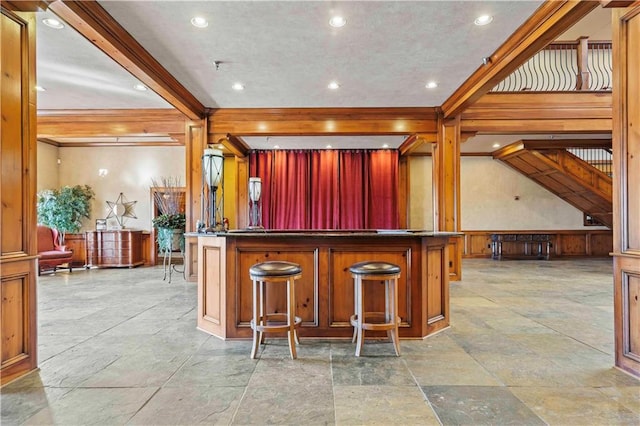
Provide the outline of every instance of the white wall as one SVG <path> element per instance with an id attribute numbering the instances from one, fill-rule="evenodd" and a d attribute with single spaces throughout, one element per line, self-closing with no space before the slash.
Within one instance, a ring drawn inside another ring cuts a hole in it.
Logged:
<path id="1" fill-rule="evenodd" d="M 107 201 L 115 202 L 122 191 L 128 201 L 136 201 L 135 208 L 136 219 L 126 218 L 125 227 L 133 229 L 151 230 L 151 199 L 150 190 L 152 178 L 158 180 L 163 176 L 179 176 L 184 186 L 186 181 L 185 174 L 185 147 L 176 146 L 168 147 L 106 147 L 58 148 L 58 155 L 61 161 L 58 167 L 59 181 L 57 185 L 45 186 L 51 188 L 69 185 L 90 185 L 96 194 L 92 206 L 92 218 L 84 221 L 82 231 L 95 229 L 95 219 L 107 217 Z M 98 174 L 98 169 L 108 169 L 108 174 L 102 178 Z M 110 221 L 110 225 L 115 225 L 115 220 Z M 39 144 L 39 151 L 43 144 Z"/>
<path id="2" fill-rule="evenodd" d="M 582 212 L 576 209 L 538 184 L 491 157 L 461 157 L 461 230 L 559 230 L 584 229 Z M 414 157 L 410 158 L 409 228 L 433 229 L 431 178 L 432 162 L 431 157 Z M 586 227 L 590 229 L 607 229 L 599 227 Z"/>
<path id="3" fill-rule="evenodd" d="M 57 162 L 59 155 L 59 148 L 55 146 L 41 142 L 37 142 L 37 190 L 38 192 L 45 189 L 53 189 L 59 187 L 59 166 Z"/>
<path id="4" fill-rule="evenodd" d="M 409 157 L 409 176 L 410 188 L 408 196 L 408 203 L 409 219 L 408 228 L 413 229 L 418 229 L 433 230 L 433 216 L 432 183 L 432 157 L 428 156 Z"/>

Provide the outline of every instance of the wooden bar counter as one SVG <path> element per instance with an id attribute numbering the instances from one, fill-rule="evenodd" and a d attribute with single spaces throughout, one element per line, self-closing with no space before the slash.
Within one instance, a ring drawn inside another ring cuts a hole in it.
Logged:
<path id="1" fill-rule="evenodd" d="M 198 239 L 198 328 L 223 339 L 251 338 L 252 292 L 248 268 L 255 263 L 273 260 L 283 260 L 300 264 L 303 270 L 301 279 L 296 281 L 296 309 L 303 322 L 299 332 L 300 337 L 331 338 L 351 338 L 353 329 L 348 321 L 354 310 L 354 284 L 348 268 L 353 263 L 370 260 L 384 261 L 397 264 L 402 268 L 399 283 L 399 314 L 401 318 L 400 336 L 404 338 L 423 338 L 449 326 L 449 268 L 447 244 L 450 233 L 438 233 L 418 231 L 233 231 L 217 234 L 189 234 Z M 286 310 L 285 286 L 267 292 L 268 311 L 281 312 Z M 383 282 L 378 286 L 368 286 L 373 289 L 367 297 L 366 311 L 384 311 Z"/>

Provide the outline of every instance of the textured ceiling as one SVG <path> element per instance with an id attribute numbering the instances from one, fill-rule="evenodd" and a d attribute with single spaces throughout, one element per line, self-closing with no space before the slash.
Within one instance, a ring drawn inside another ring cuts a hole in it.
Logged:
<path id="1" fill-rule="evenodd" d="M 491 55 L 535 10 L 542 1 L 386 1 L 345 2 L 285 1 L 151 1 L 100 1 L 101 5 L 204 105 L 211 108 L 276 107 L 370 107 L 439 106 L 480 66 L 482 57 Z M 137 80 L 67 25 L 63 30 L 54 30 L 41 24 L 40 19 L 54 15 L 50 12 L 41 12 L 37 32 L 38 84 L 47 89 L 38 95 L 38 109 L 171 108 L 169 104 L 151 91 L 141 92 L 132 89 Z M 608 22 L 597 17 L 573 28 L 566 40 L 597 31 L 606 35 Z M 346 16 L 347 26 L 336 29 L 327 24 L 334 12 Z M 196 15 L 208 18 L 209 26 L 203 29 L 194 28 L 189 21 Z M 495 18 L 491 24 L 480 27 L 472 23 L 480 14 L 490 14 Z M 337 80 L 342 86 L 334 92 L 326 87 L 330 80 Z M 236 81 L 245 84 L 245 91 L 234 91 L 231 87 Z M 427 81 L 436 81 L 439 87 L 431 90 L 424 88 Z M 260 147 L 267 142 L 262 138 L 249 141 Z M 219 70 L 214 66 L 213 61 L 220 61 Z M 396 139 L 385 142 L 398 146 Z M 372 141 L 375 146 L 386 141 Z"/>

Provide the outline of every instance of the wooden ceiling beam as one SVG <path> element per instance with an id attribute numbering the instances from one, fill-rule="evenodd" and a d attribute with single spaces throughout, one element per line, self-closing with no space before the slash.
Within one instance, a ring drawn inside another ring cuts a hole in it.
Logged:
<path id="1" fill-rule="evenodd" d="M 90 137 L 103 136 L 140 136 L 161 135 L 184 135 L 185 129 L 185 116 L 177 111 L 168 109 L 164 110 L 147 109 L 145 110 L 50 110 L 38 111 L 37 122 L 37 135 L 38 139 L 47 138 Z"/>
<path id="2" fill-rule="evenodd" d="M 224 143 L 225 147 L 233 154 L 237 157 L 243 158 L 247 156 L 250 150 L 250 148 L 247 143 L 242 140 L 242 138 L 231 134 L 227 134 L 227 138 L 226 139 L 227 143 Z"/>
<path id="3" fill-rule="evenodd" d="M 526 61 L 599 5 L 599 2 L 589 1 L 548 1 L 542 4 L 527 21 L 514 32 L 512 36 L 495 51 L 488 59 L 487 64 L 480 66 L 441 106 L 445 118 L 453 118 L 461 113 Z"/>
<path id="4" fill-rule="evenodd" d="M 98 48 L 123 67 L 144 84 L 193 121 L 205 117 L 206 108 L 172 75 L 117 22 L 98 2 L 89 1 L 59 0 L 49 4 L 49 9 L 77 31 Z"/>
<path id="5" fill-rule="evenodd" d="M 428 133 L 437 132 L 437 110 L 433 108 L 255 108 L 237 109 L 211 109 L 208 134 L 229 133 L 238 136 L 302 136 L 325 135 L 407 135 L 415 133 Z"/>

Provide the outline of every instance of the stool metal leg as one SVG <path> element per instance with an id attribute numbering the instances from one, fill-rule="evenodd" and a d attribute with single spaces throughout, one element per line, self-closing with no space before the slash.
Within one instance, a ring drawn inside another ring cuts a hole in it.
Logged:
<path id="1" fill-rule="evenodd" d="M 251 354 L 251 358 L 255 359 L 257 355 L 261 333 L 257 332 L 257 326 L 260 325 L 261 318 L 262 302 L 257 300 L 258 292 L 258 287 L 259 283 L 255 280 L 253 280 L 252 288 L 253 298 L 253 323 L 254 327 L 253 332 L 253 344 Z"/>
<path id="2" fill-rule="evenodd" d="M 364 340 L 364 330 L 362 326 L 364 319 L 363 294 L 364 289 L 363 286 L 363 282 L 362 278 L 358 276 L 355 280 L 357 288 L 357 306 L 356 315 L 357 332 L 356 351 L 355 356 L 359 357 L 363 346 Z"/>
<path id="3" fill-rule="evenodd" d="M 354 311 L 353 309 L 354 314 L 357 314 L 358 306 L 358 295 L 357 286 L 357 282 L 354 278 Z M 355 324 L 353 328 L 352 343 L 356 343 L 357 333 L 358 328 Z"/>
<path id="4" fill-rule="evenodd" d="M 260 317 L 259 325 L 267 325 L 267 320 L 266 313 L 267 315 L 266 304 L 266 286 L 265 282 L 261 281 L 259 283 L 259 295 Z M 262 330 L 259 333 L 259 344 L 265 344 L 265 334 Z"/>
<path id="5" fill-rule="evenodd" d="M 297 337 L 295 333 L 295 288 L 290 279 L 287 279 L 287 305 L 288 303 L 287 312 L 287 325 L 289 326 L 288 335 L 288 339 L 290 354 L 292 359 L 297 359 L 296 347 L 296 343 Z"/>
<path id="6" fill-rule="evenodd" d="M 391 330 L 392 334 L 392 342 L 393 342 L 395 351 L 397 356 L 400 356 L 399 333 L 399 318 L 397 314 L 398 310 L 398 296 L 397 292 L 398 288 L 398 278 L 393 279 L 388 281 L 391 287 L 392 297 L 391 304 L 390 302 L 392 308 L 390 313 L 391 319 L 394 324 L 394 328 Z"/>

